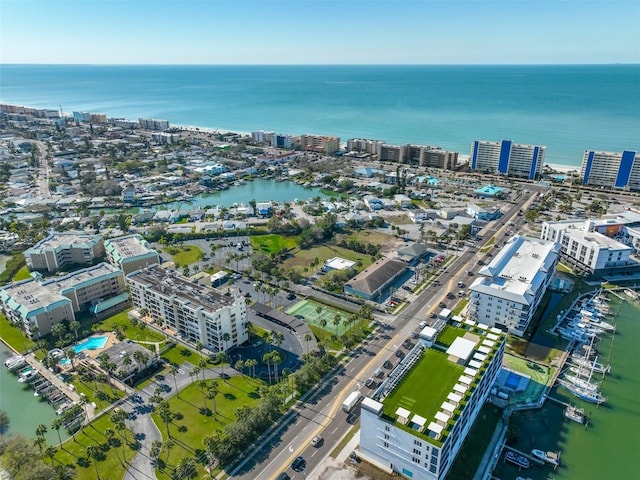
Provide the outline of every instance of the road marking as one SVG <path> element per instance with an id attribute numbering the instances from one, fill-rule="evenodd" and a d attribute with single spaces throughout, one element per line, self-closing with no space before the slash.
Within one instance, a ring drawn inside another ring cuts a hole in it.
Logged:
<path id="1" fill-rule="evenodd" d="M 290 444 L 288 448 L 289 452 L 293 452 L 293 446 L 291 445 Z"/>
<path id="2" fill-rule="evenodd" d="M 311 454 L 311 458 L 313 458 L 316 454 L 318 451 L 316 450 Z"/>
<path id="3" fill-rule="evenodd" d="M 330 433 L 335 434 L 336 430 L 337 432 L 338 427 L 337 427 Z"/>

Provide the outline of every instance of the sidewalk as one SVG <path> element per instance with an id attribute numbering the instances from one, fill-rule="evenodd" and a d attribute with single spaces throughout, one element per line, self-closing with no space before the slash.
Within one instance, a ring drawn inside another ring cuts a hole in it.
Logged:
<path id="1" fill-rule="evenodd" d="M 360 440 L 360 433 L 359 429 L 353 437 L 338 454 L 335 458 L 328 455 L 307 477 L 308 480 L 361 480 L 365 477 L 358 473 L 356 469 L 349 464 L 348 458 L 352 451 L 354 451 L 359 444 Z"/>

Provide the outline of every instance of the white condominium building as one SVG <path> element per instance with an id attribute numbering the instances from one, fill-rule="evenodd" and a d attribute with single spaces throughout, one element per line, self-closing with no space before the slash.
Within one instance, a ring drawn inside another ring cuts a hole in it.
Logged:
<path id="1" fill-rule="evenodd" d="M 181 337 L 193 343 L 200 342 L 213 353 L 224 352 L 247 341 L 248 337 L 248 323 L 244 297 L 232 297 L 221 294 L 217 289 L 197 284 L 176 272 L 154 265 L 129 274 L 126 278 L 130 289 L 133 305 L 138 311 L 145 309 L 154 321 L 162 320 L 163 324 L 173 330 Z"/>
<path id="2" fill-rule="evenodd" d="M 598 222 L 587 220 L 576 221 L 572 220 L 556 222 L 544 222 L 541 234 L 541 239 L 555 241 L 561 245 L 561 252 L 563 259 L 581 271 L 593 274 L 606 269 L 612 269 L 637 265 L 630 257 L 634 251 L 633 247 L 625 244 L 598 231 L 607 231 L 607 220 L 611 221 L 611 232 L 620 233 L 620 223 L 614 219 L 606 219 Z"/>
<path id="3" fill-rule="evenodd" d="M 611 188 L 616 188 L 636 191 L 640 190 L 640 156 L 634 151 L 612 152 L 599 152 L 587 149 L 584 153 L 581 171 L 582 183 L 589 186 Z"/>
<path id="4" fill-rule="evenodd" d="M 75 312 L 88 311 L 96 315 L 120 308 L 128 302 L 128 295 L 125 291 L 124 275 L 121 271 L 105 262 L 91 267 L 79 270 L 62 277 L 57 277 L 41 282 L 33 279 L 11 284 L 0 289 L 0 301 L 2 309 L 11 321 L 21 326 L 29 336 L 34 336 L 36 326 L 39 335 L 49 334 L 54 325 L 64 320 L 70 321 L 75 319 Z"/>
<path id="5" fill-rule="evenodd" d="M 471 146 L 471 170 L 480 172 L 505 175 L 524 178 L 532 180 L 540 177 L 542 173 L 546 146 L 527 145 L 514 143 L 510 140 L 503 140 L 499 142 L 491 141 L 474 141 Z"/>
<path id="6" fill-rule="evenodd" d="M 55 272 L 66 265 L 92 265 L 94 261 L 104 254 L 103 236 L 99 235 L 69 232 L 59 233 L 55 232 L 23 252 L 29 270 Z"/>
<path id="7" fill-rule="evenodd" d="M 560 253 L 560 245 L 555 242 L 519 236 L 515 236 L 510 239 L 489 264 L 480 269 L 478 276 L 469 288 L 471 292 L 468 307 L 468 319 L 494 326 L 518 336 L 522 336 L 527 328 L 554 274 Z"/>
<path id="8" fill-rule="evenodd" d="M 125 276 L 126 275 L 136 270 L 150 265 L 159 263 L 159 255 L 148 243 L 142 236 L 136 234 L 106 240 L 104 244 L 105 249 L 109 262 L 124 272 Z"/>
<path id="9" fill-rule="evenodd" d="M 435 330 L 427 326 L 421 333 L 419 343 L 410 351 L 377 389 L 371 398 L 364 398 L 361 405 L 360 457 L 389 472 L 394 471 L 407 478 L 425 480 L 439 480 L 445 478 L 469 431 L 488 397 L 502 365 L 506 336 L 498 329 L 468 321 L 463 326 L 464 330 L 448 345 L 434 344 Z"/>

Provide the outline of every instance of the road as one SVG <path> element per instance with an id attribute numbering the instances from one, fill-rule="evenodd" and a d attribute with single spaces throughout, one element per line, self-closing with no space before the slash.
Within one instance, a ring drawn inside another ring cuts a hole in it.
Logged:
<path id="1" fill-rule="evenodd" d="M 47 145 L 43 142 L 37 141 L 36 144 L 39 151 L 39 166 L 38 189 L 39 191 L 38 196 L 44 199 L 48 199 L 52 198 L 51 193 L 49 189 L 49 167 L 47 159 Z"/>
<path id="2" fill-rule="evenodd" d="M 495 236 L 497 245 L 508 228 L 509 223 L 522 220 L 517 211 L 526 209 L 535 198 L 524 194 L 519 201 L 510 208 L 508 212 L 482 232 L 483 239 L 474 250 L 466 250 L 439 275 L 440 286 L 428 288 L 413 300 L 410 305 L 385 328 L 378 329 L 376 335 L 354 354 L 353 358 L 346 364 L 343 374 L 333 377 L 324 384 L 317 395 L 306 401 L 288 417 L 282 420 L 280 428 L 253 451 L 237 469 L 231 472 L 231 478 L 244 480 L 273 479 L 281 472 L 285 471 L 294 479 L 306 478 L 306 472 L 312 472 L 335 447 L 352 425 L 346 421 L 346 414 L 341 411 L 341 403 L 349 392 L 357 389 L 366 394 L 373 393 L 363 385 L 367 378 L 389 358 L 395 366 L 396 359 L 394 352 L 402 347 L 402 343 L 425 317 L 442 301 L 447 303 L 446 294 L 454 289 L 458 281 L 468 282 L 467 270 L 475 270 L 480 249 Z M 290 467 L 293 460 L 300 455 L 306 460 L 306 469 L 302 472 L 294 472 Z M 324 443 L 318 447 L 311 447 L 310 442 L 315 435 L 322 435 Z"/>

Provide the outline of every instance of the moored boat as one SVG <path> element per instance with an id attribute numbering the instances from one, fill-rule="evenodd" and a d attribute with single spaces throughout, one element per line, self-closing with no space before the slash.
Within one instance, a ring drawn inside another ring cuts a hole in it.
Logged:
<path id="1" fill-rule="evenodd" d="M 590 403 L 600 404 L 606 402 L 607 398 L 602 395 L 597 389 L 593 390 L 583 388 L 568 381 L 562 379 L 558 379 L 557 382 L 575 396 L 581 399 Z"/>
<path id="2" fill-rule="evenodd" d="M 584 424 L 585 420 L 584 409 L 580 409 L 574 406 L 570 405 L 564 409 L 564 414 L 565 418 L 576 422 L 580 424 Z"/>
<path id="3" fill-rule="evenodd" d="M 529 459 L 522 455 L 516 453 L 512 451 L 507 451 L 505 455 L 505 460 L 506 460 L 522 468 L 530 468 L 531 464 Z"/>
<path id="4" fill-rule="evenodd" d="M 531 449 L 531 456 L 551 465 L 558 466 L 560 462 L 559 456 L 554 452 L 545 452 L 541 450 L 537 449 Z"/>

